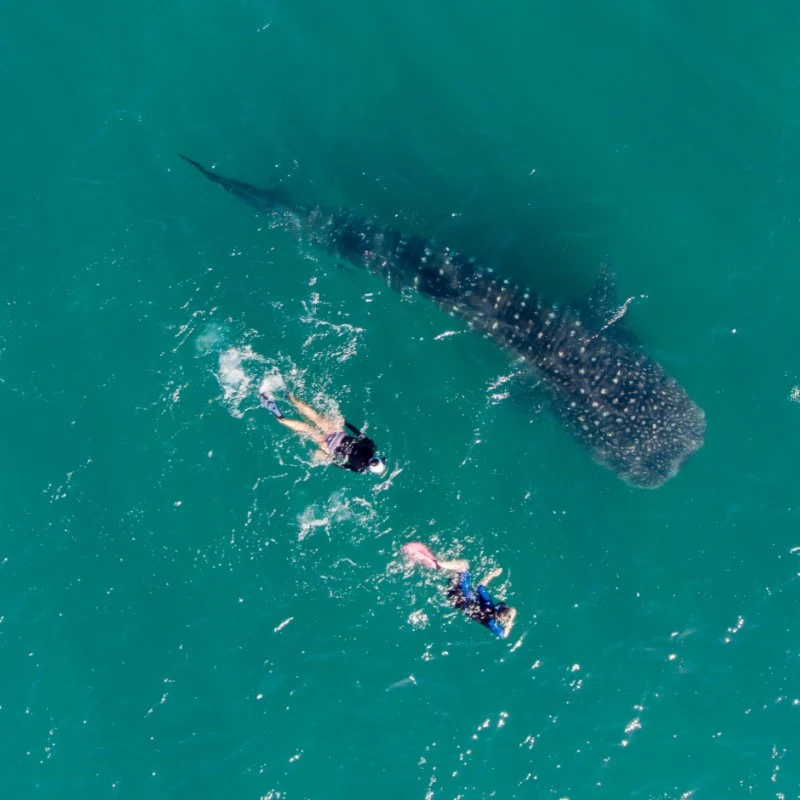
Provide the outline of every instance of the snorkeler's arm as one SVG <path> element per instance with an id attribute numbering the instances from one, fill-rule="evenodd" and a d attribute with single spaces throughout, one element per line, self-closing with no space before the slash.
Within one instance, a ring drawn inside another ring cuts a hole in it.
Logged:
<path id="1" fill-rule="evenodd" d="M 480 583 L 485 586 L 489 585 L 490 581 L 498 577 L 502 574 L 502 568 L 495 568 L 488 573 L 483 579 Z"/>
<path id="2" fill-rule="evenodd" d="M 306 403 L 300 400 L 292 394 L 289 394 L 288 398 L 298 412 L 325 434 L 337 433 L 341 428 L 341 422 L 336 419 L 329 419 L 318 412 Z"/>
<path id="3" fill-rule="evenodd" d="M 315 464 L 326 465 L 330 464 L 333 459 L 328 451 L 319 445 L 318 449 L 314 450 L 312 455 L 312 459 Z"/>
<path id="4" fill-rule="evenodd" d="M 363 438 L 362 432 L 351 423 L 345 420 L 344 425 L 351 433 L 358 437 Z"/>
<path id="5" fill-rule="evenodd" d="M 503 632 L 504 630 L 503 638 L 507 637 L 510 633 L 515 621 L 517 613 L 517 609 L 514 607 L 509 607 L 503 620 Z"/>
<path id="6" fill-rule="evenodd" d="M 469 565 L 467 561 L 463 559 L 457 559 L 459 560 L 447 561 L 441 561 L 437 560 L 438 566 L 441 570 L 456 572 L 469 572 Z"/>

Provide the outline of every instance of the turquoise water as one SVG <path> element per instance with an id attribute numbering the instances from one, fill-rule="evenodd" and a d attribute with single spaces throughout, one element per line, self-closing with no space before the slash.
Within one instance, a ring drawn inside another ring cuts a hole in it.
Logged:
<path id="1" fill-rule="evenodd" d="M 800 9 L 795 3 L 508 3 L 163 2 L 70 4 L 32 1 L 0 4 L 3 193 L 0 197 L 0 258 L 5 279 L 0 327 L 0 401 L 3 417 L 0 565 L 0 780 L 4 797 L 245 798 L 795 798 L 800 796 L 800 507 L 797 459 L 800 425 L 797 307 L 800 242 Z M 561 428 L 503 353 L 419 297 L 404 296 L 275 230 L 180 162 L 179 150 L 253 184 L 281 177 L 304 200 L 355 208 L 405 229 L 445 240 L 561 300 L 580 298 L 608 255 L 637 336 L 708 414 L 707 443 L 674 480 L 654 492 L 632 489 L 601 468 Z M 254 392 L 265 377 L 367 426 L 391 459 L 387 481 L 311 467 L 310 453 L 257 408 Z M 437 577 L 404 569 L 397 550 L 413 538 L 482 569 L 504 567 L 497 592 L 520 610 L 512 636 L 503 642 L 448 609 Z"/>

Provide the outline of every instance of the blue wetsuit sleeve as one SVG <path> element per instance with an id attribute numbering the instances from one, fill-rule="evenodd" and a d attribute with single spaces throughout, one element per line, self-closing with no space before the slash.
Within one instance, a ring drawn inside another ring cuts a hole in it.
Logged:
<path id="1" fill-rule="evenodd" d="M 477 588 L 477 592 L 481 602 L 481 604 L 493 612 L 497 610 L 496 605 L 483 584 L 480 584 Z"/>
<path id="2" fill-rule="evenodd" d="M 505 632 L 501 624 L 493 617 L 489 619 L 487 624 L 490 630 L 496 635 L 501 638 L 504 638 Z"/>
<path id="3" fill-rule="evenodd" d="M 471 581 L 470 572 L 463 572 L 459 574 L 460 586 L 462 594 L 469 603 L 475 600 L 475 594 L 470 584 Z"/>

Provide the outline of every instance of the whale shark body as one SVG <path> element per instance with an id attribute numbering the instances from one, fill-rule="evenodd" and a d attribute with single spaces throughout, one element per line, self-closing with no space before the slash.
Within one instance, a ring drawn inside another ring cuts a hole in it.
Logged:
<path id="1" fill-rule="evenodd" d="M 619 321 L 612 275 L 604 267 L 586 303 L 578 307 L 549 302 L 535 292 L 512 284 L 476 261 L 426 238 L 402 234 L 347 210 L 331 210 L 294 204 L 275 189 L 263 189 L 216 174 L 186 156 L 181 156 L 214 182 L 258 210 L 278 218 L 295 230 L 301 230 L 312 242 L 380 276 L 394 289 L 412 289 L 431 298 L 440 306 L 528 362 L 548 393 L 554 413 L 601 464 L 635 487 L 656 488 L 677 474 L 685 460 L 703 445 L 706 427 L 704 414 L 672 376 L 638 347 Z"/>

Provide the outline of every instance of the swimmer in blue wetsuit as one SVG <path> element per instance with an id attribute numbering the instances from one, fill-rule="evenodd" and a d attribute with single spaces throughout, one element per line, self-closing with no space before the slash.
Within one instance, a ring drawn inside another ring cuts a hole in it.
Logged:
<path id="1" fill-rule="evenodd" d="M 451 579 L 447 595 L 453 606 L 463 611 L 466 615 L 484 625 L 500 638 L 506 638 L 510 632 L 517 614 L 516 609 L 503 603 L 495 603 L 487 588 L 488 584 L 502 573 L 502 568 L 496 568 L 488 573 L 476 588 L 472 588 L 468 562 L 461 560 L 449 562 L 438 560 L 425 545 L 419 542 L 405 544 L 402 551 L 407 558 L 429 568 L 449 571 L 455 573 Z"/>
<path id="2" fill-rule="evenodd" d="M 376 447 L 374 441 L 363 434 L 354 426 L 342 418 L 329 419 L 316 411 L 307 404 L 290 394 L 288 398 L 295 408 L 308 422 L 287 418 L 282 414 L 273 397 L 265 392 L 260 392 L 261 405 L 271 412 L 281 424 L 298 434 L 314 441 L 319 446 L 314 456 L 319 460 L 356 472 L 368 472 L 380 476 L 386 471 L 386 462 L 376 455 Z"/>
<path id="3" fill-rule="evenodd" d="M 471 585 L 471 577 L 468 571 L 458 572 L 451 580 L 447 595 L 453 606 L 461 610 L 472 619 L 486 626 L 496 635 L 502 638 L 506 638 L 510 632 L 516 616 L 516 609 L 508 606 L 503 603 L 496 603 L 488 592 L 487 587 L 490 581 L 502 574 L 502 568 L 497 568 L 486 575 L 474 590 Z"/>

